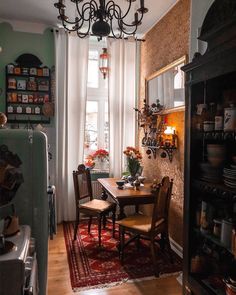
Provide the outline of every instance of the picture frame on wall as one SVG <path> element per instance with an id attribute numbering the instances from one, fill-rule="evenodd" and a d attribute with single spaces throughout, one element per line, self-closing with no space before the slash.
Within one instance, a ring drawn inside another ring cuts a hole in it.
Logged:
<path id="1" fill-rule="evenodd" d="M 30 68 L 30 72 L 29 70 L 30 75 L 37 75 L 37 68 Z"/>
<path id="2" fill-rule="evenodd" d="M 26 80 L 17 80 L 17 89 L 20 90 L 26 90 Z"/>
<path id="3" fill-rule="evenodd" d="M 27 94 L 23 94 L 22 97 L 22 103 L 28 103 L 28 95 Z"/>

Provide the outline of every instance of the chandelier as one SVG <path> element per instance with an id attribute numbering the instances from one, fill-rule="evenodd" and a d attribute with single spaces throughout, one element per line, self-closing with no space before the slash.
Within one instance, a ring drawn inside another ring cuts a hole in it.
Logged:
<path id="1" fill-rule="evenodd" d="M 148 9 L 144 5 L 144 0 L 122 0 L 127 3 L 127 10 L 123 12 L 119 5 L 118 5 L 112 0 L 107 1 L 105 0 L 93 0 L 85 2 L 84 0 L 68 0 L 69 7 L 73 5 L 75 16 L 69 18 L 66 14 L 66 9 L 65 0 L 57 0 L 59 1 L 53 5 L 58 9 L 59 13 L 58 19 L 61 20 L 63 27 L 70 32 L 77 32 L 78 37 L 82 38 L 85 37 L 91 33 L 101 39 L 110 35 L 117 39 L 121 38 L 125 35 L 134 35 L 142 21 L 144 13 L 148 12 Z M 132 10 L 134 13 L 132 22 L 128 24 L 127 16 L 128 18 Z M 131 10 L 132 4 L 137 5 L 135 1 L 139 2 L 139 8 Z"/>

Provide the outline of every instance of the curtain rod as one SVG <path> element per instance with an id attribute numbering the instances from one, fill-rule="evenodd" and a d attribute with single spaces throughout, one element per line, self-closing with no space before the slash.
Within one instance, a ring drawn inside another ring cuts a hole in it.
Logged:
<path id="1" fill-rule="evenodd" d="M 113 36 L 107 36 L 108 38 L 113 39 L 123 39 L 128 40 L 128 37 L 122 38 L 123 37 L 117 38 L 116 38 Z M 135 39 L 135 41 L 144 42 L 145 42 L 145 39 Z M 89 36 L 95 36 L 95 37 L 97 36 L 93 34 L 89 34 Z M 56 29 L 55 31 L 58 33 L 60 31 Z M 55 30 L 51 29 L 51 33 L 52 32 Z M 70 33 L 72 32 L 67 32 Z M 98 40 L 99 41 L 102 39 Z"/>

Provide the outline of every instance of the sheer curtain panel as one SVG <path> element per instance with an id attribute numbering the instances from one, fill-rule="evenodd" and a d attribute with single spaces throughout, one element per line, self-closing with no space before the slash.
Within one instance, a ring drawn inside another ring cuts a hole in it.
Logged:
<path id="1" fill-rule="evenodd" d="M 56 177 L 57 199 L 57 216 L 58 222 L 65 220 L 75 220 L 75 208 L 74 193 L 72 177 L 72 171 L 76 169 L 78 165 L 83 162 L 83 155 L 84 133 L 86 105 L 88 53 L 89 43 L 89 38 L 81 39 L 74 35 L 66 33 L 62 28 L 55 34 L 56 68 Z"/>
<path id="2" fill-rule="evenodd" d="M 122 172 L 125 171 L 125 165 L 123 151 L 128 146 L 135 146 L 135 131 L 136 133 L 135 113 L 134 109 L 136 105 L 136 88 L 137 66 L 137 41 L 130 41 L 122 39 L 117 40 L 113 39 L 108 42 L 109 47 L 108 51 L 110 55 L 109 74 L 109 110 L 110 132 L 110 175 L 116 177 L 121 177 Z"/>

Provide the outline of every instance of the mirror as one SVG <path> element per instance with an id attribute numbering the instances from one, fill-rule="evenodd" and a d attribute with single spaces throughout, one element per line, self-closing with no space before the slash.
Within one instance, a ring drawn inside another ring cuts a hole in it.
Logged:
<path id="1" fill-rule="evenodd" d="M 150 76 L 146 80 L 146 100 L 148 105 L 151 105 L 159 100 L 160 104 L 164 106 L 164 110 L 170 110 L 174 109 L 175 110 L 180 109 L 180 110 L 184 109 L 185 103 L 185 96 L 184 89 L 185 79 L 185 75 L 181 68 L 186 62 L 186 56 L 184 56 L 179 59 L 173 62 L 169 65 L 161 69 Z"/>

